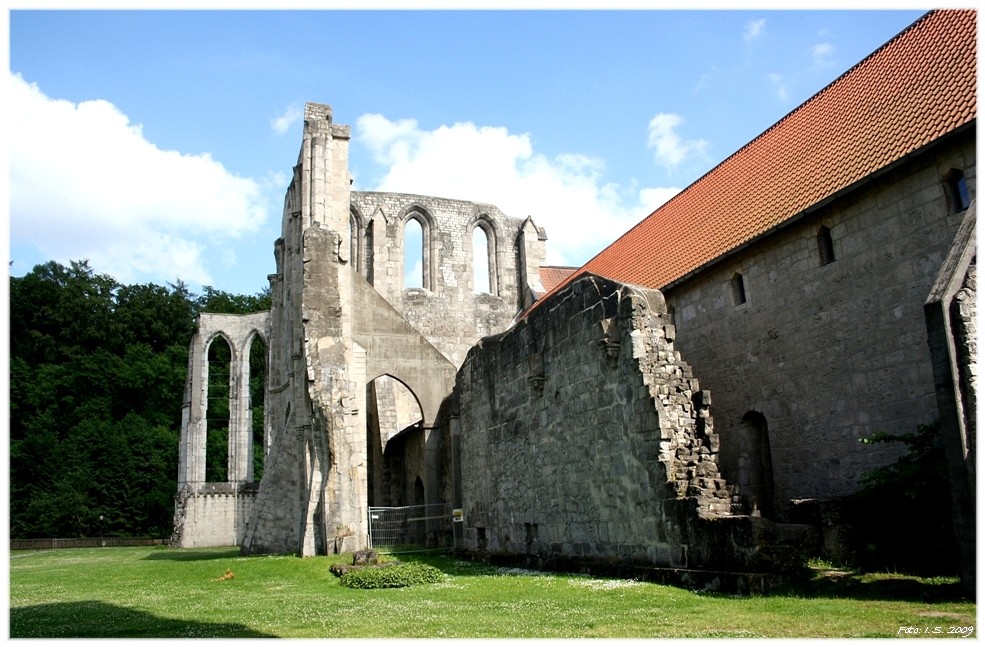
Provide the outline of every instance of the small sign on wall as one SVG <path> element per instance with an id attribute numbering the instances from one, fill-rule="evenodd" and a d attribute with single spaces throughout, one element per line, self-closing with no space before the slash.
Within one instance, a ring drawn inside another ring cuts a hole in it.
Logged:
<path id="1" fill-rule="evenodd" d="M 460 509 L 452 509 L 452 521 L 456 523 L 462 523 L 464 518 L 463 510 L 459 508 Z"/>

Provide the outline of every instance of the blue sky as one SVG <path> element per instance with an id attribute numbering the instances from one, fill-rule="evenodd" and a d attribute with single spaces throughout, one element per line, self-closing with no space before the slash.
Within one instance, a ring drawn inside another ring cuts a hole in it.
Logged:
<path id="1" fill-rule="evenodd" d="M 9 159 L 10 273 L 18 277 L 46 260 L 89 259 L 94 268 L 127 283 L 186 281 L 195 292 L 205 285 L 249 295 L 267 286 L 288 178 L 300 150 L 302 104 L 308 101 L 333 105 L 335 122 L 352 126 L 350 165 L 357 190 L 391 190 L 494 203 L 511 216 L 531 217 L 548 231 L 548 263 L 579 266 L 657 207 L 916 20 L 925 10 L 785 10 L 455 11 L 258 11 L 10 11 L 7 102 Z"/>

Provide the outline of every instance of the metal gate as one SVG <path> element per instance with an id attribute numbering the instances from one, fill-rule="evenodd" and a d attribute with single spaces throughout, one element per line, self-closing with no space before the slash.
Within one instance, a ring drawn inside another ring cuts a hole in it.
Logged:
<path id="1" fill-rule="evenodd" d="M 369 539 L 370 547 L 392 553 L 403 552 L 416 552 L 430 550 L 444 550 L 453 548 L 452 510 L 449 503 L 432 504 L 396 507 L 369 507 Z"/>

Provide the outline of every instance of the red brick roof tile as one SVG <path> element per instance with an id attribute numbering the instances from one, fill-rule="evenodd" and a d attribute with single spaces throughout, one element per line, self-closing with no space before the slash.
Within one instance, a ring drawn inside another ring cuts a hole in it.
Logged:
<path id="1" fill-rule="evenodd" d="M 540 266 L 539 271 L 541 282 L 544 288 L 545 292 L 549 292 L 553 289 L 579 268 L 575 267 L 549 266 Z"/>
<path id="2" fill-rule="evenodd" d="M 644 219 L 554 289 L 589 271 L 622 282 L 662 289 L 750 240 L 765 233 L 820 202 L 977 117 L 976 14 L 974 10 L 931 11 Z"/>

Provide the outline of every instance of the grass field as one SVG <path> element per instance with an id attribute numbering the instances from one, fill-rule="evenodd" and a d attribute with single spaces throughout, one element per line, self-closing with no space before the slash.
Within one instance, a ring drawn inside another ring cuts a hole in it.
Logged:
<path id="1" fill-rule="evenodd" d="M 959 599 L 955 581 L 829 573 L 783 593 L 764 597 L 738 597 L 690 591 L 656 584 L 496 568 L 443 556 L 399 556 L 404 561 L 420 560 L 439 568 L 446 576 L 443 582 L 400 589 L 354 590 L 342 587 L 328 566 L 349 556 L 300 558 L 292 556 L 241 557 L 236 549 L 177 549 L 141 547 L 12 552 L 10 556 L 10 637 L 149 637 L 422 638 L 537 638 L 834 637 L 896 637 L 905 626 L 945 637 L 951 627 L 975 627 L 975 603 Z"/>

